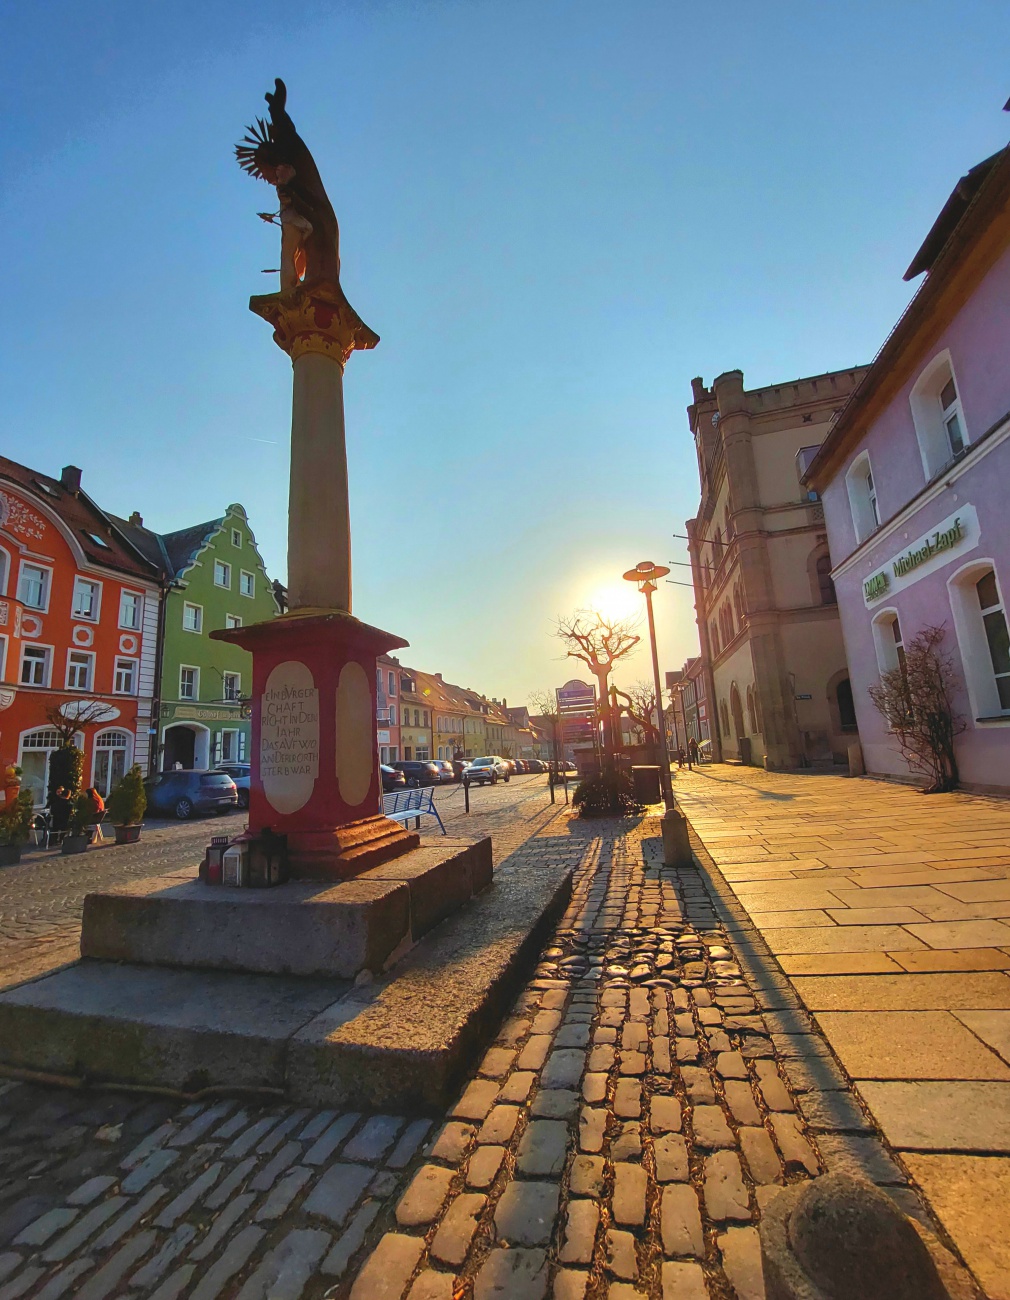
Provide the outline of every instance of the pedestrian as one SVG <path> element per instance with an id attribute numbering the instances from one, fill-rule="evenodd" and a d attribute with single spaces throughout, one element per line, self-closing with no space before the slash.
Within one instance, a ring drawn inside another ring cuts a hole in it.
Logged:
<path id="1" fill-rule="evenodd" d="M 677 753 L 678 767 L 683 768 L 685 761 L 685 752 L 682 746 L 678 746 Z"/>
<path id="2" fill-rule="evenodd" d="M 49 799 L 50 821 L 51 830 L 62 835 L 67 831 L 72 808 L 72 801 L 68 792 L 64 787 L 58 786 Z"/>
<path id="3" fill-rule="evenodd" d="M 105 811 L 105 804 L 103 798 L 96 788 L 90 787 L 84 791 L 84 795 L 87 801 L 88 816 L 96 823 L 100 821 Z"/>
<path id="4" fill-rule="evenodd" d="M 697 764 L 699 761 L 699 745 L 697 740 L 693 735 L 689 741 L 689 751 L 692 761 Z"/>

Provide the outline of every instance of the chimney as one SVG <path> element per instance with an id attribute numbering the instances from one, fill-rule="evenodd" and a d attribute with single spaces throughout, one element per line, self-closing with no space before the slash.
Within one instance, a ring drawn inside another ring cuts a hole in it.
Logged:
<path id="1" fill-rule="evenodd" d="M 143 519 L 139 512 L 135 510 L 130 516 L 128 522 L 131 526 L 138 527 L 143 527 Z"/>
<path id="2" fill-rule="evenodd" d="M 61 484 L 68 492 L 75 493 L 80 490 L 82 473 L 81 469 L 75 466 L 69 465 L 62 468 L 60 479 Z"/>
<path id="3" fill-rule="evenodd" d="M 507 701 L 503 696 L 502 703 L 502 708 L 505 709 L 507 708 Z"/>

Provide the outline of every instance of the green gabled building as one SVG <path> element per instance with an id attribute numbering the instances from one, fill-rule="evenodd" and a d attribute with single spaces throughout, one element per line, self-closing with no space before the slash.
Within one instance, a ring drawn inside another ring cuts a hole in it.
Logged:
<path id="1" fill-rule="evenodd" d="M 159 633 L 159 668 L 152 724 L 151 771 L 212 767 L 219 763 L 249 760 L 250 746 L 249 696 L 252 684 L 252 657 L 245 650 L 210 638 L 212 630 L 261 622 L 276 616 L 280 609 L 243 507 L 232 503 L 223 517 L 164 535 L 146 529 L 138 513 L 119 523 L 139 551 L 158 565 L 165 583 Z"/>

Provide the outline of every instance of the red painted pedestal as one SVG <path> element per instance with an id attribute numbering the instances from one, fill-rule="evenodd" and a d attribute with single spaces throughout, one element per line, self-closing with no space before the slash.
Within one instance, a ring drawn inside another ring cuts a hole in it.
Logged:
<path id="1" fill-rule="evenodd" d="M 376 656 L 407 644 L 403 639 L 365 624 L 343 611 L 297 611 L 254 626 L 212 632 L 212 636 L 241 646 L 253 654 L 251 781 L 249 827 L 253 835 L 265 828 L 287 836 L 293 877 L 341 880 L 417 847 L 420 838 L 381 815 L 381 792 L 376 731 Z"/>

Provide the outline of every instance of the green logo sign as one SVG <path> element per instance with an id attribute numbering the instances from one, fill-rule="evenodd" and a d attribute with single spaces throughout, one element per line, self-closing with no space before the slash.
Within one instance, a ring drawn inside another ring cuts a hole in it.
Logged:
<path id="1" fill-rule="evenodd" d="M 887 592 L 890 584 L 886 571 L 880 571 L 864 582 L 864 599 L 868 601 L 875 599 Z"/>

